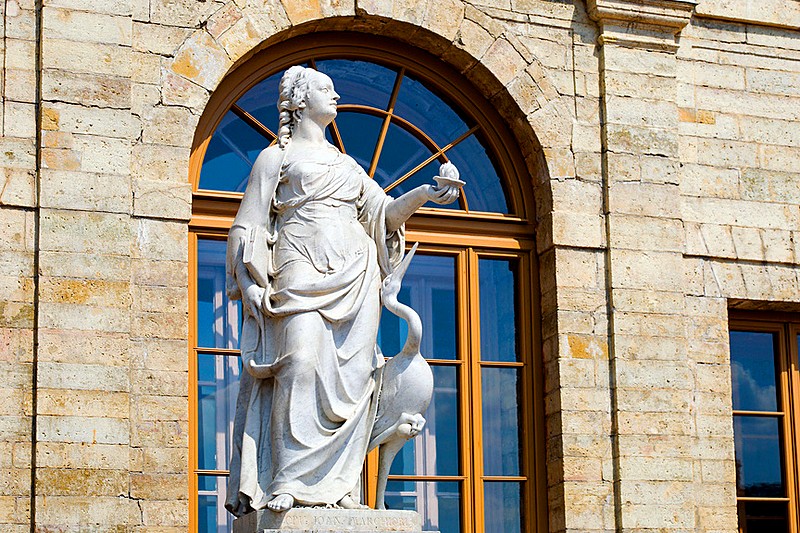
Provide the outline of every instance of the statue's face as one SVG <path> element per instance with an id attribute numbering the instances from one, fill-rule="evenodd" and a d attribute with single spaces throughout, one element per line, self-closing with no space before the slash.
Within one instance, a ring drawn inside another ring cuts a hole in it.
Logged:
<path id="1" fill-rule="evenodd" d="M 328 123 L 336 117 L 337 111 L 337 100 L 340 98 L 334 89 L 332 80 L 326 75 L 317 71 L 312 71 L 308 84 L 308 92 L 306 98 L 306 107 L 304 111 L 304 118 L 307 117 L 313 120 Z"/>

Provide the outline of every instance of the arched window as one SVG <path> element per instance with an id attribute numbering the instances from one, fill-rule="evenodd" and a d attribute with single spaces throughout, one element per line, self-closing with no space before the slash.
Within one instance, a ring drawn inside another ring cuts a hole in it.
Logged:
<path id="1" fill-rule="evenodd" d="M 194 195 L 190 240 L 192 315 L 190 337 L 190 487 L 192 531 L 228 531 L 230 519 L 222 507 L 240 367 L 237 354 L 241 307 L 224 295 L 225 238 L 257 154 L 275 141 L 278 113 L 275 106 L 279 77 L 292 64 L 307 64 L 331 76 L 340 95 L 338 116 L 327 132 L 329 141 L 351 156 L 393 197 L 431 180 L 442 162 L 454 161 L 467 184 L 458 203 L 447 207 L 427 205 L 407 223 L 407 241 L 421 243 L 399 297 L 419 312 L 424 324 L 422 351 L 434 370 L 435 390 L 423 434 L 406 445 L 393 464 L 386 501 L 389 507 L 417 509 L 424 517 L 425 529 L 453 532 L 490 532 L 537 531 L 543 523 L 543 432 L 536 313 L 536 270 L 531 199 L 525 187 L 525 168 L 501 119 L 484 98 L 439 59 L 381 38 L 341 33 L 300 37 L 265 49 L 228 77 L 213 96 L 197 132 L 191 167 Z M 385 356 L 399 352 L 405 339 L 405 323 L 384 312 L 378 339 Z M 377 459 L 370 456 L 365 469 L 365 498 L 373 501 Z"/>

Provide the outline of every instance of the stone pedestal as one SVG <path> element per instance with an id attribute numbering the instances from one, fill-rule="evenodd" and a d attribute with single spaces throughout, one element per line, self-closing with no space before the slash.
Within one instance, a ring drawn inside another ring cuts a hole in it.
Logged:
<path id="1" fill-rule="evenodd" d="M 420 533 L 422 529 L 420 515 L 414 511 L 399 511 L 395 510 L 379 511 L 370 509 L 356 510 L 315 508 L 294 508 L 284 513 L 276 513 L 265 509 L 250 513 L 234 520 L 232 533 L 338 533 L 363 532 L 382 533 L 397 532 Z"/>

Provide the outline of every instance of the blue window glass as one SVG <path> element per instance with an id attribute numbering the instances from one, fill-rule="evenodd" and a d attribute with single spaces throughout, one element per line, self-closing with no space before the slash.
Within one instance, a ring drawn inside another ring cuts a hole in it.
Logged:
<path id="1" fill-rule="evenodd" d="M 234 517 L 223 507 L 226 497 L 227 476 L 201 475 L 198 478 L 198 533 L 228 533 L 232 530 Z"/>
<path id="2" fill-rule="evenodd" d="M 418 127 L 433 139 L 439 147 L 443 147 L 454 140 L 469 129 L 468 125 L 451 106 L 412 75 L 407 74 L 402 81 L 395 107 L 395 114 L 407 120 Z"/>
<path id="3" fill-rule="evenodd" d="M 239 341 L 239 333 L 241 329 L 241 302 L 228 300 L 225 288 L 225 264 L 226 242 L 220 240 L 198 239 L 198 266 L 197 289 L 198 293 L 197 318 L 197 325 L 198 347 L 237 349 Z"/>
<path id="4" fill-rule="evenodd" d="M 481 361 L 500 361 L 509 362 L 518 361 L 518 321 L 515 298 L 518 292 L 516 277 L 517 265 L 515 261 L 504 259 L 480 259 L 479 264 Z"/>
<path id="5" fill-rule="evenodd" d="M 423 531 L 439 531 L 443 533 L 457 533 L 461 532 L 460 523 L 461 491 L 459 482 L 442 482 L 390 481 L 387 486 L 385 502 L 388 509 L 417 510 L 423 517 Z"/>
<path id="6" fill-rule="evenodd" d="M 492 482 L 484 482 L 484 499 L 485 533 L 509 533 L 522 531 L 521 505 L 522 501 L 522 488 L 519 482 Z"/>
<path id="7" fill-rule="evenodd" d="M 737 410 L 762 411 L 778 411 L 778 405 L 776 364 L 777 346 L 777 334 L 770 332 L 738 331 L 730 331 L 733 408 Z"/>
<path id="8" fill-rule="evenodd" d="M 281 77 L 283 73 L 281 72 L 272 75 L 258 83 L 235 103 L 258 120 L 263 125 L 277 135 L 279 121 L 279 113 L 276 105 L 279 83 Z"/>
<path id="9" fill-rule="evenodd" d="M 340 96 L 339 104 L 355 104 L 368 106 L 383 110 L 387 108 L 389 100 L 397 75 L 395 70 L 373 63 L 365 61 L 331 59 L 333 60 L 316 60 L 316 69 L 328 75 L 335 82 L 335 90 Z"/>
<path id="10" fill-rule="evenodd" d="M 381 118 L 363 113 L 340 112 L 335 120 L 339 130 L 346 153 L 355 159 L 358 164 L 366 171 L 369 169 L 378 140 L 383 121 Z"/>
<path id="11" fill-rule="evenodd" d="M 206 153 L 201 172 L 199 185 L 199 189 L 244 192 L 251 168 L 260 152 L 270 144 L 271 140 L 265 137 L 229 110 L 211 138 Z"/>
<path id="12" fill-rule="evenodd" d="M 483 367 L 481 373 L 481 386 L 483 398 L 482 415 L 483 433 L 484 471 L 485 475 L 510 476 L 520 475 L 521 434 L 519 405 L 520 397 L 519 368 L 501 368 Z"/>
<path id="13" fill-rule="evenodd" d="M 232 452 L 233 423 L 239 388 L 239 380 L 241 373 L 240 357 L 227 355 L 219 355 L 200 353 L 198 357 L 197 367 L 198 371 L 198 411 L 197 415 L 198 425 L 198 468 L 202 470 L 227 470 Z"/>
<path id="14" fill-rule="evenodd" d="M 479 211 L 503 213 L 508 213 L 508 205 L 504 189 L 497 171 L 484 144 L 477 135 L 473 134 L 447 152 L 447 156 L 460 171 L 461 179 L 467 183 L 463 190 L 468 202 L 469 211 Z"/>

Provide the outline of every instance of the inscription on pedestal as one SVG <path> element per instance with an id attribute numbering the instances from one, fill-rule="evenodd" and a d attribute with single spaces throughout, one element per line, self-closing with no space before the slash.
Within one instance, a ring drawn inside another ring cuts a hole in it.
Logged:
<path id="1" fill-rule="evenodd" d="M 267 510 L 260 510 L 241 517 L 234 521 L 233 533 L 312 532 L 326 533 L 339 532 L 405 532 L 412 533 L 421 532 L 421 519 L 418 513 L 411 511 L 387 511 L 308 508 L 294 508 L 284 513 L 277 513 Z"/>

